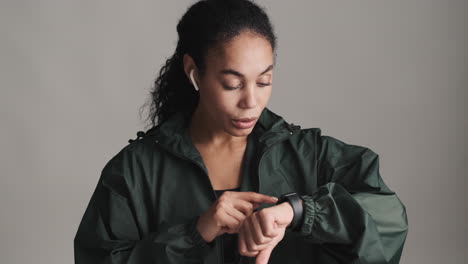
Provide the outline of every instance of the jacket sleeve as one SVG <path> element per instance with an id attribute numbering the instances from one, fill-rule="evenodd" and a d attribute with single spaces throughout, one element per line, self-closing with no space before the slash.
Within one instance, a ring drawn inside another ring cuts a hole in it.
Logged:
<path id="1" fill-rule="evenodd" d="M 127 172 L 128 167 L 122 154 L 113 158 L 102 171 L 100 178 L 83 216 L 74 239 L 74 255 L 75 263 L 82 264 L 105 264 L 176 263 L 202 263 L 201 249 L 214 244 L 205 242 L 196 228 L 198 216 L 191 218 L 187 222 L 158 227 L 158 232 L 143 232 L 137 223 L 144 223 L 145 219 L 141 219 L 142 212 L 140 208 L 131 205 L 129 195 L 127 194 L 122 174 Z M 140 220 L 135 216 L 140 214 Z"/>
<path id="2" fill-rule="evenodd" d="M 320 244 L 321 249 L 318 257 L 321 263 L 346 263 L 395 264 L 399 263 L 408 230 L 408 222 L 405 207 L 396 194 L 384 182 L 379 172 L 379 156 L 370 149 L 360 146 L 348 144 L 329 136 L 321 136 L 317 137 L 318 173 L 318 190 L 312 194 L 300 196 L 304 201 L 304 216 L 302 225 L 298 234 L 310 242 Z"/>

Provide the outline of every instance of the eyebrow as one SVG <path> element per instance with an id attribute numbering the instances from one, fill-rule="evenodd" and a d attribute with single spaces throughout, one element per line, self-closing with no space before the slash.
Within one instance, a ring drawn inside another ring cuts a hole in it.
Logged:
<path id="1" fill-rule="evenodd" d="M 232 69 L 224 69 L 219 72 L 222 74 L 232 74 L 240 77 L 244 77 L 245 76 L 241 73 Z M 267 67 L 260 75 L 262 75 L 267 72 L 271 70 L 272 68 L 273 70 L 274 65 L 271 65 Z"/>

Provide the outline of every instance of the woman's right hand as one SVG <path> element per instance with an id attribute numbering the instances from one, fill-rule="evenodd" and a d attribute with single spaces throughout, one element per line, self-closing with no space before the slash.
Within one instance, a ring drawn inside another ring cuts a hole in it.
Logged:
<path id="1" fill-rule="evenodd" d="M 196 228 L 205 241 L 210 242 L 214 240 L 218 236 L 226 232 L 232 234 L 237 233 L 245 218 L 251 215 L 255 209 L 259 207 L 261 203 L 277 203 L 278 198 L 254 192 L 247 192 L 225 191 L 216 201 L 212 206 L 199 217 Z"/>

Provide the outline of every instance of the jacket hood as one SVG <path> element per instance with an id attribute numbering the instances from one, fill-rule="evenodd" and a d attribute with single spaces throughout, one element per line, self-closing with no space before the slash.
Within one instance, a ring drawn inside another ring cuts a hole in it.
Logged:
<path id="1" fill-rule="evenodd" d="M 199 159 L 200 154 L 196 150 L 190 138 L 188 129 L 191 121 L 191 116 L 182 112 L 177 112 L 165 121 L 162 123 L 148 130 L 144 135 L 145 136 L 153 134 L 156 142 L 170 150 L 193 159 Z M 283 118 L 266 107 L 265 107 L 260 116 L 251 133 L 254 133 L 261 147 L 267 147 L 282 139 L 291 135 L 296 131 L 300 130 L 300 126 L 287 123 Z"/>

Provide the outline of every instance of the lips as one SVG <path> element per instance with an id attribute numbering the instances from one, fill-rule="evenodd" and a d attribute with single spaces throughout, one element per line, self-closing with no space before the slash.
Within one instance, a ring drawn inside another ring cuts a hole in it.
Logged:
<path id="1" fill-rule="evenodd" d="M 257 117 L 253 117 L 251 118 L 247 118 L 237 119 L 233 119 L 236 121 L 245 122 L 249 122 L 257 119 L 255 118 Z"/>
<path id="2" fill-rule="evenodd" d="M 251 128 L 255 125 L 257 118 L 255 117 L 251 117 L 253 118 L 246 118 L 236 119 L 232 119 L 232 122 L 235 127 L 239 129 L 247 129 Z"/>

